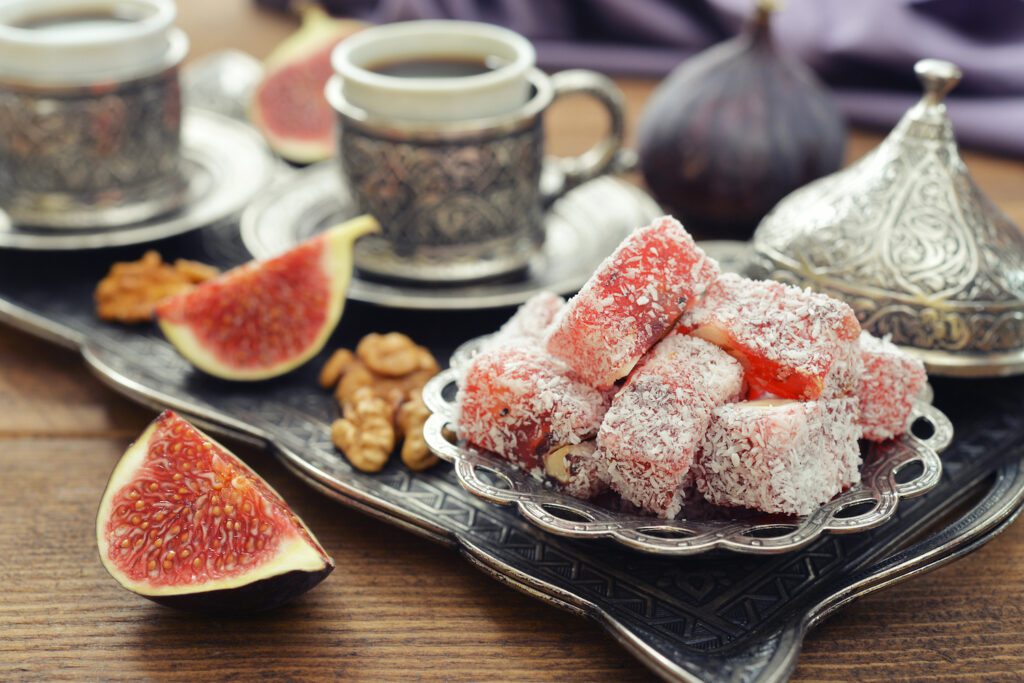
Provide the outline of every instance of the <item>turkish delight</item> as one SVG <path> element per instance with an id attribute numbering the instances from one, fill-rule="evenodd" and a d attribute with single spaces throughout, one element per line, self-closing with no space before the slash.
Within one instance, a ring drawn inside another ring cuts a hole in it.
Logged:
<path id="1" fill-rule="evenodd" d="M 576 296 L 571 299 L 557 317 L 546 339 L 547 350 L 570 366 L 583 381 L 600 388 L 608 387 L 628 374 L 643 355 L 675 325 L 681 314 L 718 278 L 719 270 L 716 262 L 705 255 L 678 221 L 670 217 L 664 217 L 632 233 L 601 265 Z"/>
<path id="2" fill-rule="evenodd" d="M 487 346 L 490 347 L 505 344 L 525 343 L 539 346 L 554 319 L 565 305 L 565 298 L 549 292 L 540 292 L 532 297 L 519 307 L 513 315 L 488 341 Z"/>
<path id="3" fill-rule="evenodd" d="M 596 434 L 607 406 L 605 395 L 575 378 L 566 366 L 535 348 L 524 346 L 502 346 L 482 352 L 472 360 L 462 380 L 458 397 L 459 414 L 457 420 L 459 436 L 475 446 L 495 452 L 537 476 L 543 474 L 544 456 L 559 446 L 578 443 Z"/>
<path id="4" fill-rule="evenodd" d="M 853 398 L 837 398 L 806 402 L 783 400 L 750 401 L 723 405 L 716 408 L 700 446 L 700 454 L 694 469 L 697 488 L 709 502 L 719 505 L 751 508 L 772 513 L 809 514 L 836 495 L 859 481 L 860 450 L 857 400 Z"/>
<path id="5" fill-rule="evenodd" d="M 598 447 L 605 458 L 610 486 L 629 502 L 664 518 L 671 518 L 680 510 L 685 496 L 684 483 L 714 408 L 722 403 L 737 400 L 743 392 L 742 368 L 738 362 L 720 349 L 702 340 L 682 335 L 671 335 L 660 342 L 644 359 L 614 398 L 598 433 Z"/>
<path id="6" fill-rule="evenodd" d="M 860 367 L 858 340 L 860 326 L 852 309 L 846 304 L 826 295 L 770 281 L 752 281 L 733 274 L 724 274 L 708 291 L 703 301 L 684 322 L 693 327 L 691 334 L 716 344 L 738 359 L 744 366 L 747 381 L 755 394 L 771 394 L 779 397 L 804 400 L 852 395 L 856 390 Z"/>
<path id="7" fill-rule="evenodd" d="M 860 405 L 860 422 L 863 438 L 875 441 L 881 441 L 900 435 L 908 430 L 914 399 L 921 393 L 928 379 L 922 362 L 899 349 L 887 339 L 878 338 L 864 331 L 859 338 L 861 358 L 861 374 L 857 394 Z"/>

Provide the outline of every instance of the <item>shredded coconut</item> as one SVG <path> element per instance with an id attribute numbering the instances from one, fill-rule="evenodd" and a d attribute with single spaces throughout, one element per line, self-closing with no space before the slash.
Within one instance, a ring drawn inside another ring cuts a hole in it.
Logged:
<path id="1" fill-rule="evenodd" d="M 607 490 L 607 475 L 604 458 L 597 449 L 595 440 L 589 440 L 570 447 L 566 456 L 568 481 L 562 484 L 563 490 L 575 497 L 583 499 L 590 499 Z"/>
<path id="2" fill-rule="evenodd" d="M 826 295 L 772 281 L 752 281 L 733 274 L 724 274 L 709 290 L 702 303 L 682 323 L 693 329 L 693 334 L 719 345 L 743 363 L 748 381 L 754 390 L 787 398 L 802 399 L 852 395 L 856 389 L 860 366 L 857 342 L 860 326 L 852 309 L 846 304 Z"/>
<path id="3" fill-rule="evenodd" d="M 596 434 L 607 407 L 607 396 L 579 381 L 566 366 L 537 348 L 526 346 L 502 346 L 481 352 L 468 367 L 457 398 L 459 411 L 457 422 L 460 437 L 478 447 L 495 452 L 531 471 L 543 466 L 542 457 L 558 446 L 577 443 Z"/>
<path id="4" fill-rule="evenodd" d="M 520 343 L 530 345 L 540 346 L 542 340 L 557 315 L 565 305 L 565 298 L 550 292 L 540 292 L 522 304 L 510 318 L 488 342 L 487 347 Z"/>
<path id="5" fill-rule="evenodd" d="M 634 232 L 605 260 L 580 291 L 559 313 L 546 339 L 546 349 L 574 369 L 580 378 L 596 387 L 607 387 L 628 374 L 641 357 L 674 325 L 684 310 L 719 276 L 717 262 L 705 255 L 678 221 L 666 216 Z"/>
<path id="6" fill-rule="evenodd" d="M 615 396 L 598 433 L 598 446 L 608 461 L 609 483 L 625 500 L 665 518 L 674 515 L 682 504 L 681 486 L 716 406 L 739 398 L 743 390 L 742 369 L 739 363 L 712 344 L 691 337 L 672 335 L 657 344 L 630 376 L 624 387 Z"/>
<path id="7" fill-rule="evenodd" d="M 859 337 L 859 347 L 862 369 L 857 394 L 860 405 L 860 423 L 863 438 L 876 441 L 886 440 L 907 431 L 914 399 L 922 390 L 927 380 L 925 369 L 921 361 L 907 354 L 886 339 L 880 339 L 864 331 Z"/>
<path id="8" fill-rule="evenodd" d="M 701 444 L 698 460 L 694 467 L 697 488 L 709 502 L 719 505 L 745 507 L 772 513 L 809 514 L 836 495 L 860 480 L 859 466 L 861 462 L 857 402 L 855 398 L 837 398 L 810 402 L 787 401 L 780 404 L 749 402 L 724 405 L 717 408 Z"/>

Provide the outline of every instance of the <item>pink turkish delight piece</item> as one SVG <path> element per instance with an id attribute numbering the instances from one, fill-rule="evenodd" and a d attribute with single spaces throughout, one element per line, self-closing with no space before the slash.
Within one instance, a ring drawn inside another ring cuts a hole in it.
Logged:
<path id="1" fill-rule="evenodd" d="M 673 327 L 685 309 L 690 306 L 719 275 L 718 263 L 705 255 L 678 221 L 667 216 L 631 233 L 596 271 L 576 296 L 571 299 L 556 319 L 546 339 L 547 350 L 567 363 L 581 379 L 596 387 L 607 387 L 628 374 L 644 354 Z"/>
<path id="2" fill-rule="evenodd" d="M 725 274 L 709 289 L 702 303 L 683 322 L 693 328 L 692 334 L 722 347 L 744 365 L 747 381 L 755 394 L 771 394 L 779 397 L 805 400 L 851 395 L 855 392 L 860 368 L 860 355 L 857 340 L 861 329 L 853 311 L 847 304 L 829 296 L 771 281 L 752 281 L 733 274 Z"/>
<path id="3" fill-rule="evenodd" d="M 635 506 L 639 511 L 653 514 L 663 519 L 671 519 L 677 516 L 686 502 L 692 494 L 693 486 L 693 470 L 682 471 L 676 467 L 664 466 L 644 460 L 619 460 L 606 462 L 608 482 L 611 489 L 619 493 L 623 500 Z"/>
<path id="4" fill-rule="evenodd" d="M 566 366 L 535 348 L 527 346 L 501 346 L 482 352 L 472 360 L 460 384 L 457 425 L 459 436 L 475 446 L 495 452 L 537 476 L 542 475 L 545 455 L 559 446 L 578 443 L 595 435 L 607 407 L 606 396 L 575 378 Z"/>
<path id="5" fill-rule="evenodd" d="M 922 362 L 906 353 L 886 339 L 878 338 L 864 331 L 859 338 L 862 368 L 857 394 L 860 405 L 860 422 L 863 438 L 875 441 L 881 441 L 903 434 L 909 427 L 914 400 L 922 393 L 928 379 Z"/>
<path id="6" fill-rule="evenodd" d="M 589 440 L 578 444 L 568 445 L 551 452 L 545 458 L 545 473 L 557 482 L 562 490 L 575 497 L 586 500 L 593 498 L 607 490 L 607 477 L 603 455 L 598 451 L 594 440 Z"/>
<path id="7" fill-rule="evenodd" d="M 487 342 L 488 348 L 500 345 L 523 343 L 540 346 L 545 335 L 557 315 L 565 305 L 565 298 L 549 292 L 540 292 L 521 305 L 517 310 Z"/>
<path id="8" fill-rule="evenodd" d="M 785 400 L 753 401 L 724 405 L 715 409 L 711 423 L 702 441 L 698 461 L 694 468 L 697 488 L 709 502 L 719 505 L 751 508 L 771 513 L 809 514 L 840 492 L 859 482 L 860 449 L 857 400 L 853 398 L 837 398 L 806 402 Z"/>
<path id="9" fill-rule="evenodd" d="M 614 398 L 598 433 L 598 447 L 605 458 L 610 486 L 629 502 L 664 518 L 671 518 L 679 512 L 685 496 L 685 480 L 715 407 L 729 401 L 737 400 L 743 392 L 742 368 L 738 362 L 720 349 L 699 339 L 682 335 L 671 335 L 656 345 L 635 370 Z"/>

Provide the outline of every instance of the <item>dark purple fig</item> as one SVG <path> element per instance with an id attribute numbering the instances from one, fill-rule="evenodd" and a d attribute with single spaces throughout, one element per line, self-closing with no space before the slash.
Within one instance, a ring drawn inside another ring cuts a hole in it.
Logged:
<path id="1" fill-rule="evenodd" d="M 834 102 L 809 69 L 793 57 L 779 52 L 772 39 L 769 25 L 771 2 L 758 2 L 757 11 L 744 32 L 687 60 L 673 71 L 653 94 L 639 126 L 639 151 L 644 178 L 657 199 L 699 237 L 749 238 L 759 222 L 779 200 L 800 186 L 838 169 L 843 159 L 846 129 Z"/>

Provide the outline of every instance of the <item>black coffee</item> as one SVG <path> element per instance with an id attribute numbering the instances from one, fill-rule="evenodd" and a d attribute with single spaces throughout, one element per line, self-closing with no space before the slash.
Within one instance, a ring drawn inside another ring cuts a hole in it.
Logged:
<path id="1" fill-rule="evenodd" d="M 498 66 L 497 62 L 494 58 L 432 57 L 379 63 L 366 68 L 372 72 L 384 75 L 407 78 L 445 78 L 473 76 L 488 73 Z"/>

